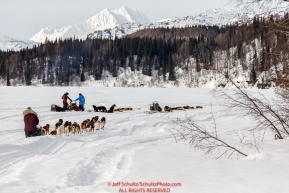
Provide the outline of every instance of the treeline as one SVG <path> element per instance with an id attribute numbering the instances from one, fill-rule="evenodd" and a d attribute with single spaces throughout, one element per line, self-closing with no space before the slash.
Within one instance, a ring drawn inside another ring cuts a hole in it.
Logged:
<path id="1" fill-rule="evenodd" d="M 288 19 L 288 14 L 282 19 L 272 17 L 268 20 L 255 18 L 251 24 L 219 27 L 215 26 L 210 27 L 204 26 L 199 26 L 183 28 L 171 28 L 145 29 L 123 38 L 107 39 L 85 39 L 87 40 L 70 39 L 50 41 L 30 49 L 23 49 L 18 52 L 10 51 L 0 51 L 0 77 L 5 80 L 8 86 L 11 85 L 11 80 L 20 84 L 31 85 L 33 79 L 41 80 L 42 84 L 63 86 L 70 85 L 71 82 L 83 82 L 87 76 L 93 76 L 96 81 L 102 79 L 104 70 L 109 71 L 113 77 L 117 77 L 119 68 L 131 68 L 132 71 L 140 71 L 145 75 L 151 76 L 154 69 L 165 81 L 167 72 L 169 81 L 176 81 L 175 67 L 186 68 L 182 65 L 187 58 L 194 58 L 196 63 L 195 68 L 198 73 L 202 69 L 214 69 L 222 66 L 224 72 L 229 75 L 230 69 L 234 67 L 236 60 L 240 62 L 244 70 L 250 69 L 251 75 L 249 80 L 253 83 L 257 81 L 256 74 L 259 72 L 265 71 L 277 64 L 288 59 L 287 55 L 282 54 L 288 52 L 287 37 L 281 30 Z M 248 64 L 247 53 L 251 51 L 248 46 L 252 47 L 254 53 L 252 58 Z M 221 51 L 226 53 L 225 60 L 218 56 Z M 259 45 L 255 44 L 259 41 Z M 283 72 L 279 75 L 282 76 Z"/>

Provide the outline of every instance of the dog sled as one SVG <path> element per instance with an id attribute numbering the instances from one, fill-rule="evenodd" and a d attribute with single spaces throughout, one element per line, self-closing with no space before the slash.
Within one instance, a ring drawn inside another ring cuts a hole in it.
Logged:
<path id="1" fill-rule="evenodd" d="M 81 110 L 78 106 L 76 102 L 75 103 L 71 102 L 73 103 L 70 103 L 69 108 L 68 106 L 69 111 L 81 111 Z"/>
<path id="2" fill-rule="evenodd" d="M 39 125 L 36 126 L 36 131 L 31 133 L 29 136 L 30 137 L 34 137 L 47 135 L 48 133 L 46 128 Z M 49 132 L 49 127 L 48 130 Z M 48 125 L 47 123 L 46 125 Z"/>
<path id="3" fill-rule="evenodd" d="M 81 110 L 77 105 L 76 103 L 71 102 L 69 105 L 67 110 L 66 110 L 63 108 L 57 105 L 53 104 L 51 106 L 51 111 L 55 112 L 59 112 L 72 111 L 81 111 Z"/>
<path id="4" fill-rule="evenodd" d="M 61 107 L 57 105 L 53 104 L 51 106 L 51 111 L 56 112 L 64 112 L 65 110 Z"/>
<path id="5" fill-rule="evenodd" d="M 155 113 L 162 112 L 162 109 L 159 105 L 157 101 L 155 101 L 151 104 L 150 105 L 150 110 L 149 111 L 145 111 L 146 114 L 151 114 Z"/>

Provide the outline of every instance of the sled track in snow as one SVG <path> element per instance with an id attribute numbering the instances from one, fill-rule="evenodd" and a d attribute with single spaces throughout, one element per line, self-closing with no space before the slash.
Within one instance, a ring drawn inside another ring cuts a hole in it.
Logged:
<path id="1" fill-rule="evenodd" d="M 19 140 L 23 139 L 25 135 L 23 130 L 19 129 L 15 130 L 11 130 L 3 131 L 0 132 L 0 144 L 4 144 L 8 143 L 12 141 Z"/>

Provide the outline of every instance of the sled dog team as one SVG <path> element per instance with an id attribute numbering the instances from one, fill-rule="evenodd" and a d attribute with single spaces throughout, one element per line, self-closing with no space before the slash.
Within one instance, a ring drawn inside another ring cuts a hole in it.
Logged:
<path id="1" fill-rule="evenodd" d="M 68 136 L 71 134 L 80 134 L 83 132 L 94 132 L 94 130 L 99 130 L 104 128 L 106 121 L 105 117 L 104 117 L 100 120 L 98 116 L 92 117 L 91 121 L 90 119 L 88 119 L 83 121 L 80 125 L 75 122 L 73 123 L 69 121 L 66 121 L 63 125 L 63 121 L 61 118 L 55 125 L 55 130 L 49 132 L 50 125 L 48 124 L 47 124 L 43 127 L 39 126 L 39 120 L 36 112 L 34 111 L 29 107 L 27 109 L 23 111 L 24 121 L 24 125 L 25 125 L 24 129 L 26 138 L 28 137 L 44 135 L 64 135 Z M 69 110 L 67 100 L 70 100 L 71 103 L 72 101 L 73 100 L 68 97 L 69 93 L 67 92 L 62 96 L 63 106 L 62 110 L 64 111 Z M 85 97 L 80 93 L 79 92 L 79 97 L 73 101 L 78 101 L 79 99 L 79 110 L 84 111 Z M 115 106 L 114 104 L 110 109 L 109 111 L 104 111 L 112 113 Z M 98 110 L 94 109 L 94 111 L 98 112 Z"/>
<path id="2" fill-rule="evenodd" d="M 26 138 L 28 137 L 44 135 L 60 135 L 60 136 L 64 135 L 68 136 L 72 134 L 80 134 L 84 132 L 93 132 L 96 130 L 104 129 L 105 123 L 106 125 L 106 118 L 104 117 L 103 116 L 100 120 L 98 116 L 92 117 L 92 119 L 87 119 L 83 121 L 80 125 L 75 122 L 73 123 L 69 121 L 67 121 L 63 124 L 64 121 L 61 118 L 55 125 L 55 130 L 49 132 L 50 125 L 46 124 L 43 128 L 38 125 L 39 124 L 39 120 L 36 112 L 34 111 L 29 107 L 27 109 L 23 111 L 24 121 L 25 127 L 24 129 Z"/>
<path id="3" fill-rule="evenodd" d="M 66 121 L 63 125 L 63 121 L 61 118 L 55 125 L 55 130 L 51 131 L 50 134 L 51 135 L 60 135 L 60 136 L 64 135 L 68 136 L 71 134 L 80 134 L 84 132 L 93 132 L 96 130 L 104 129 L 104 128 L 106 121 L 105 117 L 104 117 L 101 119 L 97 116 L 91 118 L 91 120 L 89 119 L 84 120 L 80 125 L 75 122 L 73 123 L 69 121 Z"/>
<path id="4" fill-rule="evenodd" d="M 61 118 L 55 125 L 55 130 L 49 132 L 50 125 L 46 124 L 43 128 L 38 126 L 39 122 L 37 115 L 37 113 L 33 111 L 29 106 L 27 109 L 23 111 L 24 121 L 25 127 L 24 129 L 26 138 L 28 137 L 44 135 L 60 135 L 60 136 L 64 135 L 68 136 L 71 134 L 80 134 L 83 132 L 93 132 L 96 130 L 104 129 L 106 121 L 105 117 L 99 119 L 99 116 L 92 117 L 92 119 L 87 119 L 83 121 L 80 125 L 75 122 L 66 121 L 63 125 L 63 121 Z M 97 106 L 93 105 L 93 112 L 100 112 L 111 113 L 116 112 L 131 111 L 133 108 L 128 108 L 114 109 L 117 105 L 113 104 L 108 111 L 105 106 Z M 179 110 L 194 109 L 194 107 L 185 106 L 183 107 L 179 107 L 173 108 L 165 105 L 164 112 L 171 112 L 175 110 Z M 62 97 L 63 103 L 63 107 L 61 111 L 65 111 L 68 110 L 68 105 L 67 100 L 72 101 L 68 96 L 69 94 L 67 91 Z M 84 112 L 85 97 L 79 92 L 79 96 L 75 101 L 79 100 L 79 109 Z M 150 107 L 150 111 L 162 111 L 157 102 L 154 102 Z M 196 109 L 203 107 L 197 106 Z"/>

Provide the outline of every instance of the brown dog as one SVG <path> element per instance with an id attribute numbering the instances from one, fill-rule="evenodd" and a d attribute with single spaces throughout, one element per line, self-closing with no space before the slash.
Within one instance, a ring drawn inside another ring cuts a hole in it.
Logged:
<path id="1" fill-rule="evenodd" d="M 48 135 L 49 134 L 49 130 L 50 126 L 51 125 L 47 124 L 42 128 L 41 129 L 41 135 Z"/>
<path id="2" fill-rule="evenodd" d="M 56 130 L 54 130 L 50 132 L 50 135 L 56 135 L 57 134 Z"/>
<path id="3" fill-rule="evenodd" d="M 80 128 L 79 123 L 78 125 L 75 121 L 72 125 L 72 132 L 75 136 L 76 132 L 78 134 L 80 134 Z"/>

